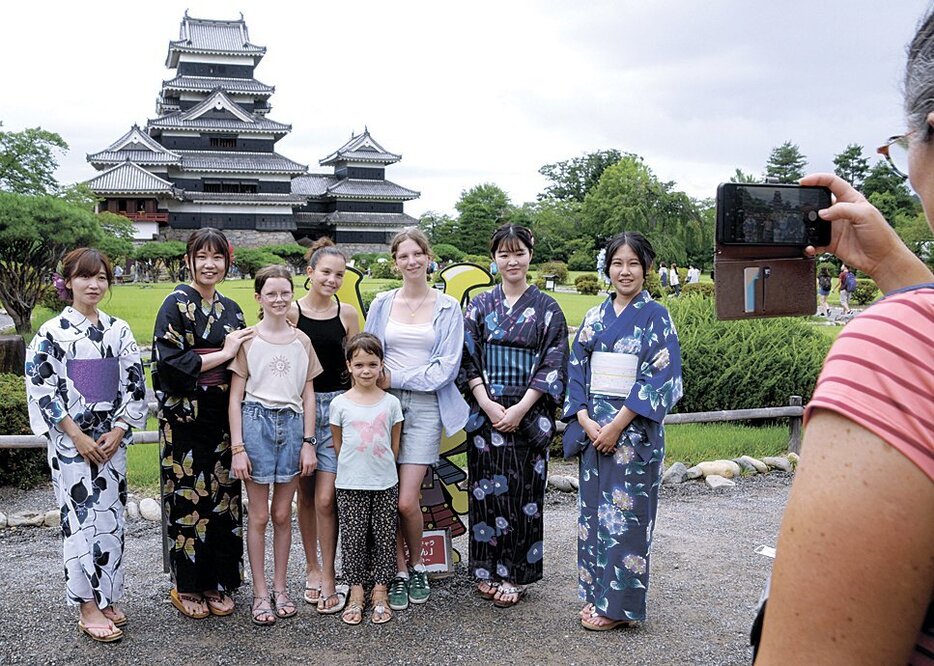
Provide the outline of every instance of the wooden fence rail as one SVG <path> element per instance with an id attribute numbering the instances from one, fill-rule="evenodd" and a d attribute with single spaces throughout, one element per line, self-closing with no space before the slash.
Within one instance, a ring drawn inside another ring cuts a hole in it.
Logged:
<path id="1" fill-rule="evenodd" d="M 788 448 L 790 452 L 800 453 L 803 411 L 802 398 L 798 396 L 791 396 L 788 406 L 778 407 L 673 414 L 667 416 L 663 422 L 667 425 L 694 423 L 706 423 L 784 418 L 789 419 L 789 441 Z M 45 448 L 47 441 L 44 437 L 29 435 L 0 435 L 0 449 L 23 448 Z M 134 436 L 134 443 L 151 443 L 158 442 L 158 431 L 135 431 Z M 154 404 L 149 406 L 152 412 Z"/>

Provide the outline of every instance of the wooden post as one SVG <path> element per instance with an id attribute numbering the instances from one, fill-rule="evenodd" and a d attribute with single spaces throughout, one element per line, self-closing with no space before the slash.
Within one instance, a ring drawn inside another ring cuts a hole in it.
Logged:
<path id="1" fill-rule="evenodd" d="M 13 374 L 23 376 L 25 371 L 25 366 L 26 348 L 24 338 L 18 335 L 4 335 L 0 337 L 0 372 Z"/>
<path id="2" fill-rule="evenodd" d="M 796 454 L 800 454 L 803 426 L 803 411 L 801 415 L 789 417 L 789 436 L 788 451 Z M 801 408 L 803 403 L 801 396 L 791 396 L 789 399 L 789 406 Z"/>

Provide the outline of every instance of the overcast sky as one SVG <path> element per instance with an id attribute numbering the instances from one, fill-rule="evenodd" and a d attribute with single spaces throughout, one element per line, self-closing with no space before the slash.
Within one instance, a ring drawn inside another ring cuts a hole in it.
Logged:
<path id="1" fill-rule="evenodd" d="M 164 66 L 168 42 L 176 38 L 183 11 L 200 18 L 236 18 L 242 10 L 254 43 L 268 48 L 255 76 L 276 88 L 270 118 L 293 125 L 293 132 L 277 144 L 278 152 L 323 173 L 317 162 L 367 125 L 375 139 L 404 159 L 387 170 L 389 179 L 423 194 L 405 207 L 415 217 L 428 210 L 451 212 L 462 190 L 487 181 L 503 187 L 515 203 L 534 200 L 546 183 L 538 173 L 539 166 L 603 148 L 639 153 L 658 176 L 696 197 L 707 197 L 738 168 L 760 174 L 771 148 L 788 139 L 798 144 L 814 170 L 831 170 L 833 155 L 853 141 L 871 152 L 889 136 L 904 130 L 900 88 L 906 47 L 928 0 L 781 1 L 611 0 L 595 2 L 421 2 L 360 0 L 356 2 L 121 2 L 5 3 L 1 11 L 5 49 L 0 119 L 9 131 L 37 125 L 60 133 L 72 149 L 62 160 L 58 178 L 65 183 L 88 179 L 95 173 L 84 157 L 107 146 L 131 126 L 152 119 L 161 82 L 174 74 Z"/>

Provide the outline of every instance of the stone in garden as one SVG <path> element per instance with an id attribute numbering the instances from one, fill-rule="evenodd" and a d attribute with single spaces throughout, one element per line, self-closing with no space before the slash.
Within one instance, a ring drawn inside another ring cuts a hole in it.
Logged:
<path id="1" fill-rule="evenodd" d="M 45 513 L 43 522 L 44 526 L 49 527 L 61 527 L 61 514 L 60 510 L 54 509 L 56 510 L 50 510 Z"/>
<path id="2" fill-rule="evenodd" d="M 662 484 L 676 484 L 684 482 L 688 471 L 687 467 L 681 462 L 675 462 L 663 475 Z"/>
<path id="3" fill-rule="evenodd" d="M 786 457 L 792 464 L 793 468 L 797 467 L 800 461 L 799 455 L 793 452 L 789 452 Z"/>
<path id="4" fill-rule="evenodd" d="M 769 470 L 768 466 L 760 460 L 747 455 L 745 455 L 740 458 L 740 460 L 744 461 L 753 467 L 760 474 L 767 474 Z"/>
<path id="5" fill-rule="evenodd" d="M 705 479 L 705 483 L 709 488 L 714 490 L 724 488 L 734 487 L 736 484 L 732 481 L 720 475 L 708 475 Z"/>
<path id="6" fill-rule="evenodd" d="M 741 469 L 738 464 L 730 460 L 718 460 L 714 461 L 699 462 L 697 466 L 705 477 L 712 475 L 716 475 L 728 478 L 732 478 L 740 475 Z"/>
<path id="7" fill-rule="evenodd" d="M 0 512 L 0 529 L 8 527 L 7 526 L 7 517 L 5 513 Z"/>
<path id="8" fill-rule="evenodd" d="M 126 508 L 126 515 L 128 519 L 134 521 L 139 520 L 140 514 L 139 505 L 134 501 L 128 501 Z"/>
<path id="9" fill-rule="evenodd" d="M 23 511 L 9 516 L 8 521 L 9 527 L 34 526 L 42 526 L 46 514 L 32 511 Z"/>
<path id="10" fill-rule="evenodd" d="M 785 457 L 765 457 L 761 460 L 771 468 L 780 470 L 786 472 L 792 472 L 792 463 Z"/>
<path id="11" fill-rule="evenodd" d="M 685 480 L 691 480 L 701 478 L 704 476 L 699 466 L 695 465 L 687 470 L 685 474 Z"/>
<path id="12" fill-rule="evenodd" d="M 569 477 L 561 475 L 553 475 L 548 477 L 548 485 L 562 492 L 573 492 L 573 487 L 569 478 Z"/>
<path id="13" fill-rule="evenodd" d="M 139 507 L 140 515 L 147 520 L 157 522 L 162 520 L 161 508 L 158 502 L 151 498 L 145 498 L 140 502 Z"/>
<path id="14" fill-rule="evenodd" d="M 575 491 L 579 489 L 579 479 L 576 477 L 572 476 L 568 477 L 572 487 Z"/>
<path id="15" fill-rule="evenodd" d="M 743 474 L 754 474 L 758 473 L 757 469 L 750 463 L 746 461 L 741 458 L 737 458 L 732 461 L 739 465 Z"/>

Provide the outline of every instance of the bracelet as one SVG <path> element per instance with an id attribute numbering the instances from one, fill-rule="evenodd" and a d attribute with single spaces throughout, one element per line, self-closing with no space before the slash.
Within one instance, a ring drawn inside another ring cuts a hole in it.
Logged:
<path id="1" fill-rule="evenodd" d="M 245 447 L 243 443 L 239 444 L 233 445 L 231 446 L 232 456 L 240 453 L 245 453 Z"/>

